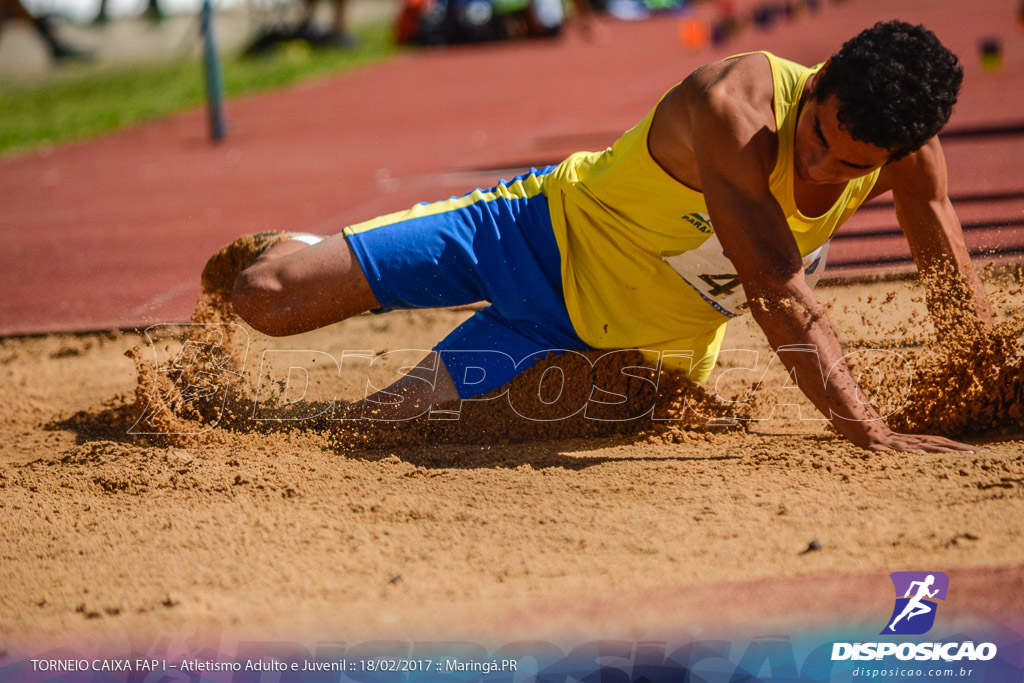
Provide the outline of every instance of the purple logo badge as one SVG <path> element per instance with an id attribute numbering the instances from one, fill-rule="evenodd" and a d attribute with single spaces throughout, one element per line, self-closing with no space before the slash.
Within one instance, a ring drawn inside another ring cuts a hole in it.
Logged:
<path id="1" fill-rule="evenodd" d="M 930 630 L 933 626 L 937 608 L 937 601 L 946 599 L 949 583 L 949 577 L 943 572 L 895 572 L 889 575 L 893 583 L 896 596 L 895 605 L 887 625 L 880 634 L 920 635 Z"/>

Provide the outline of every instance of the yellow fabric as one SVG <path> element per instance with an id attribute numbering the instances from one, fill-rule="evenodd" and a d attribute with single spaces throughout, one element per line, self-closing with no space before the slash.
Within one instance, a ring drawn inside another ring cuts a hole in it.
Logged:
<path id="1" fill-rule="evenodd" d="M 499 185 L 487 191 L 477 189 L 465 195 L 435 202 L 418 204 L 409 209 L 391 213 L 374 219 L 348 226 L 342 231 L 346 235 L 353 235 L 412 219 L 433 216 L 466 208 L 478 202 L 489 202 L 501 198 L 509 200 L 531 198 L 544 192 L 544 180 L 535 174 L 531 174 L 516 180 L 512 183 Z"/>
<path id="2" fill-rule="evenodd" d="M 564 293 L 570 317 L 578 335 L 589 344 L 600 349 L 629 348 L 692 351 L 693 367 L 684 358 L 678 364 L 699 382 L 706 378 L 714 365 L 728 318 L 710 305 L 662 258 L 696 249 L 713 233 L 703 195 L 675 180 L 653 160 L 646 145 L 654 110 L 604 152 L 572 154 L 547 177 L 547 190 L 554 230 L 561 254 Z M 817 71 L 763 52 L 770 62 L 774 84 L 774 105 L 779 142 L 777 163 L 770 179 L 771 190 L 782 208 L 802 254 L 806 256 L 824 243 L 867 197 L 877 178 L 877 172 L 850 182 L 843 195 L 826 214 L 812 219 L 798 212 L 793 195 L 792 149 L 799 100 L 808 76 Z"/>

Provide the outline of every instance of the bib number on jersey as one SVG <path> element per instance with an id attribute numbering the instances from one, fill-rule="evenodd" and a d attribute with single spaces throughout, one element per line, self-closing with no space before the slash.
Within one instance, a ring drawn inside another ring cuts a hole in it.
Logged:
<path id="1" fill-rule="evenodd" d="M 709 296 L 716 297 L 727 297 L 733 294 L 737 287 L 741 287 L 740 280 L 737 274 L 702 274 L 698 277 L 705 282 L 710 288 L 707 292 Z"/>
<path id="2" fill-rule="evenodd" d="M 712 235 L 698 248 L 673 256 L 663 256 L 663 260 L 667 263 L 716 310 L 729 317 L 736 317 L 745 313 L 749 307 L 744 290 L 735 269 L 722 248 L 716 235 Z M 812 288 L 820 278 L 825 265 L 829 244 L 827 241 L 818 248 L 803 258 L 805 278 Z"/>

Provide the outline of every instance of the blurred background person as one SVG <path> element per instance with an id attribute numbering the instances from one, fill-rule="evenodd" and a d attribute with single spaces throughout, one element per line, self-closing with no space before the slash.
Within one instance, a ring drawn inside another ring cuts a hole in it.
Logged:
<path id="1" fill-rule="evenodd" d="M 19 0 L 0 0 L 0 34 L 8 22 L 19 20 L 27 22 L 33 26 L 36 32 L 46 45 L 52 59 L 58 63 L 70 61 L 91 60 L 92 53 L 70 44 L 61 39 L 56 32 L 52 15 L 45 14 L 35 17 L 26 10 Z"/>
<path id="2" fill-rule="evenodd" d="M 157 0 L 147 0 L 147 4 L 142 16 L 151 21 L 158 23 L 163 20 L 166 16 L 159 4 Z M 110 19 L 109 13 L 107 8 L 108 0 L 100 0 L 99 8 L 93 22 L 96 25 L 103 25 L 108 23 Z"/>
<path id="3" fill-rule="evenodd" d="M 295 41 L 303 41 L 312 48 L 334 48 L 351 49 L 357 47 L 358 39 L 347 27 L 347 10 L 348 0 L 330 0 L 331 20 L 326 27 L 316 20 L 319 0 L 295 0 L 287 5 L 294 6 L 301 4 L 301 14 L 267 22 L 243 51 L 244 56 L 257 56 L 270 54 L 281 45 Z"/>
<path id="4" fill-rule="evenodd" d="M 316 10 L 319 0 L 303 0 L 304 8 L 304 13 L 300 26 L 300 34 L 315 46 L 326 47 L 354 48 L 358 42 L 356 36 L 347 29 L 347 8 L 348 0 L 328 0 L 331 6 L 332 20 L 326 30 L 319 26 L 315 21 Z"/>

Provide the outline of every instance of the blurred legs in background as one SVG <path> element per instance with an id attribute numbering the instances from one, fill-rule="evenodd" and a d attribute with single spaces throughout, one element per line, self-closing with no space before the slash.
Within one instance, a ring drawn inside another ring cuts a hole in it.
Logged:
<path id="1" fill-rule="evenodd" d="M 91 53 L 66 43 L 57 36 L 54 27 L 52 16 L 45 14 L 35 18 L 25 9 L 20 0 L 0 0 L 0 31 L 3 25 L 12 20 L 22 20 L 32 24 L 40 38 L 45 42 L 53 60 L 59 62 L 91 59 Z"/>
<path id="2" fill-rule="evenodd" d="M 161 22 L 166 16 L 160 7 L 157 0 L 147 0 L 147 5 L 142 16 L 154 22 Z M 96 25 L 102 25 L 108 23 L 110 19 L 107 7 L 107 0 L 100 0 L 98 11 L 92 23 Z"/>
<path id="3" fill-rule="evenodd" d="M 154 22 L 160 22 L 166 17 L 157 0 L 148 0 L 146 8 L 143 13 L 143 17 Z"/>
<path id="4" fill-rule="evenodd" d="M 354 48 L 358 39 L 347 29 L 347 18 L 346 7 L 349 0 L 329 0 L 333 14 L 330 28 L 325 31 L 316 25 L 314 18 L 318 0 L 303 0 L 305 7 L 300 32 L 311 44 L 324 47 Z"/>
<path id="5" fill-rule="evenodd" d="M 259 56 L 273 53 L 279 46 L 296 41 L 301 41 L 316 49 L 323 48 L 334 48 L 351 49 L 357 47 L 358 39 L 347 27 L 347 8 L 348 0 L 329 0 L 333 16 L 327 28 L 316 21 L 316 16 L 319 0 L 292 0 L 287 6 L 301 12 L 300 16 L 290 16 L 283 20 L 265 21 L 263 26 L 243 52 L 244 56 Z"/>

